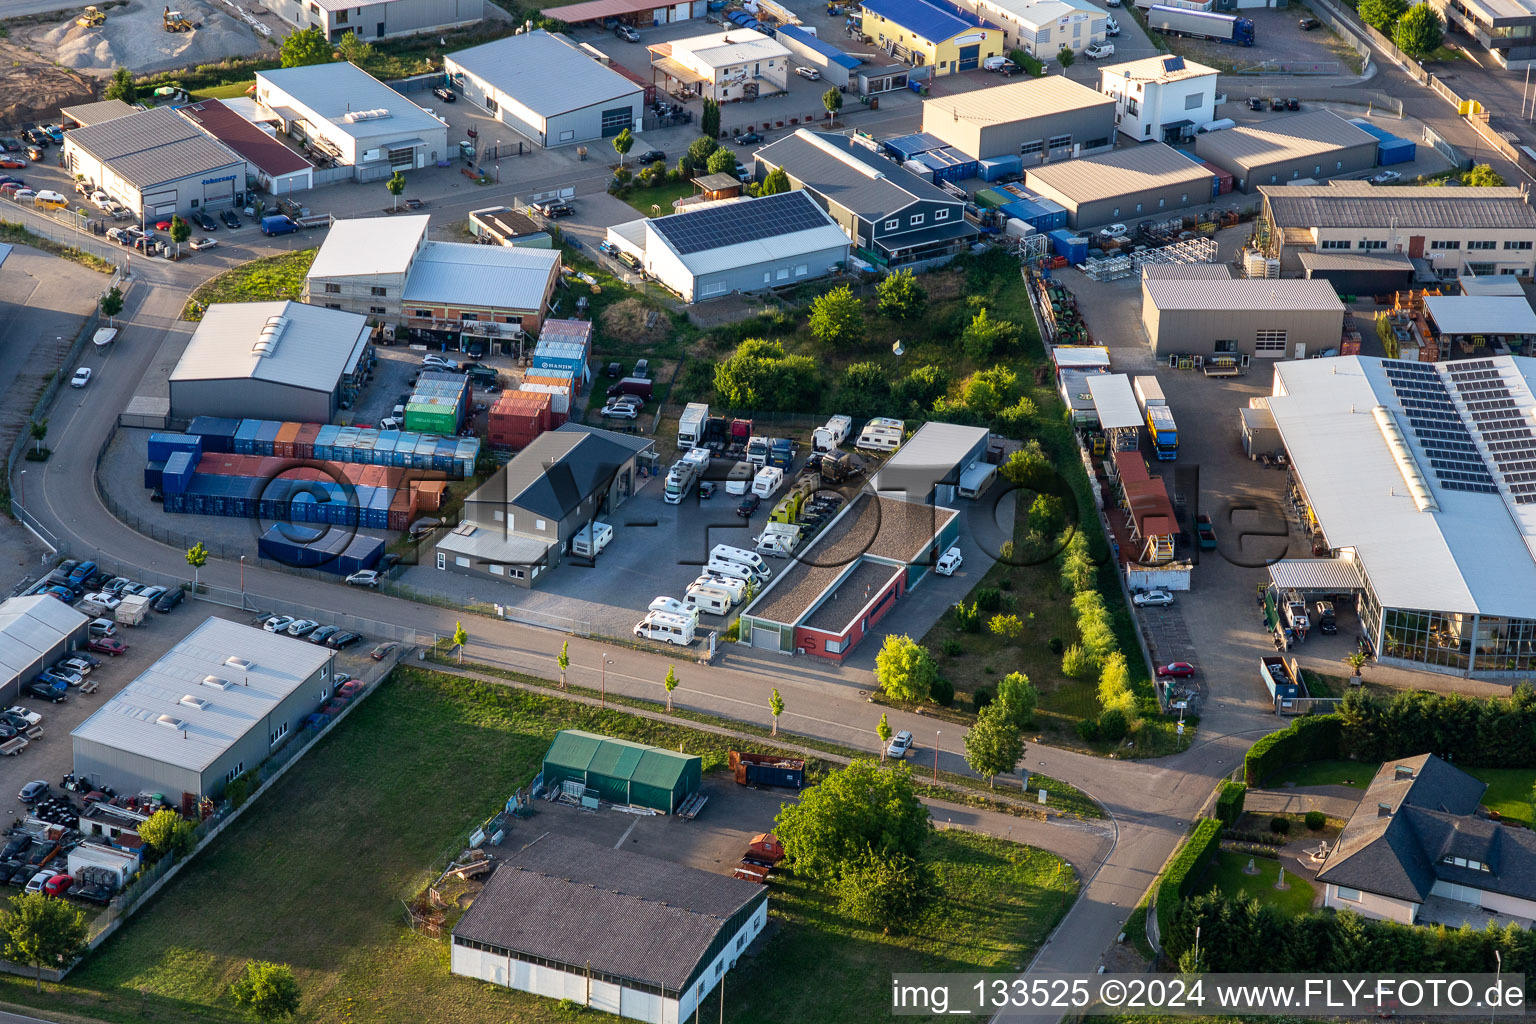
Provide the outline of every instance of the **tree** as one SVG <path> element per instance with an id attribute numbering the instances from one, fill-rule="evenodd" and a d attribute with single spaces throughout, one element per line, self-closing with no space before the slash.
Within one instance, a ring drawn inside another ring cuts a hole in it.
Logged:
<path id="1" fill-rule="evenodd" d="M 118 67 L 114 72 L 110 82 L 104 94 L 105 99 L 118 99 L 125 103 L 132 104 L 138 100 L 138 88 L 130 71 L 123 67 Z"/>
<path id="2" fill-rule="evenodd" d="M 923 289 L 918 285 L 914 274 L 910 270 L 900 269 L 884 277 L 877 286 L 877 308 L 881 314 L 896 320 L 908 321 L 920 318 L 925 310 L 927 298 Z"/>
<path id="3" fill-rule="evenodd" d="M 253 960 L 247 963 L 244 974 L 231 985 L 230 993 L 236 1004 L 247 1009 L 259 1020 L 267 1024 L 295 1016 L 299 1009 L 300 991 L 292 970 L 288 965 Z"/>
<path id="4" fill-rule="evenodd" d="M 729 174 L 734 175 L 737 159 L 735 153 L 731 150 L 723 147 L 716 150 L 708 159 L 706 167 L 707 172 L 711 174 Z"/>
<path id="5" fill-rule="evenodd" d="M 1025 674 L 1018 672 L 1012 672 L 1003 677 L 997 684 L 994 706 L 1006 708 L 1010 719 L 1016 728 L 1021 730 L 1030 724 L 1038 703 L 1038 692 Z"/>
<path id="6" fill-rule="evenodd" d="M 767 196 L 790 191 L 791 187 L 787 174 L 782 167 L 775 167 L 766 176 L 759 189 L 759 196 Z"/>
<path id="7" fill-rule="evenodd" d="M 677 688 L 679 682 L 673 666 L 669 665 L 663 684 L 667 697 L 667 710 L 670 714 L 672 710 L 673 691 Z"/>
<path id="8" fill-rule="evenodd" d="M 931 411 L 938 400 L 944 396 L 948 389 L 950 381 L 948 373 L 940 367 L 930 365 L 915 369 L 892 387 L 892 396 L 903 411 L 915 410 L 917 414 L 924 415 Z"/>
<path id="9" fill-rule="evenodd" d="M 1004 639 L 1011 641 L 1017 638 L 1022 631 L 1023 623 L 1017 615 L 1011 614 L 996 614 L 988 622 L 988 628 L 991 633 Z"/>
<path id="10" fill-rule="evenodd" d="M 898 700 L 917 702 L 927 699 L 938 673 L 936 663 L 928 650 L 905 635 L 892 634 L 887 636 L 877 657 L 876 678 L 886 695 Z"/>
<path id="11" fill-rule="evenodd" d="M 557 657 L 557 665 L 561 674 L 561 689 L 566 689 L 566 674 L 570 663 L 569 652 L 569 642 L 564 640 L 560 654 Z"/>
<path id="12" fill-rule="evenodd" d="M 1126 657 L 1122 652 L 1116 651 L 1109 654 L 1104 658 L 1101 670 L 1097 693 L 1102 708 L 1106 710 L 1117 709 L 1129 716 L 1135 709 L 1135 699 L 1131 684 L 1131 679 Z"/>
<path id="13" fill-rule="evenodd" d="M 769 700 L 769 709 L 773 717 L 772 730 L 771 735 L 776 736 L 779 716 L 783 713 L 785 706 L 784 702 L 777 688 L 773 688 Z"/>
<path id="14" fill-rule="evenodd" d="M 185 552 L 185 559 L 188 565 L 194 568 L 194 591 L 200 585 L 200 569 L 206 564 L 208 557 L 208 551 L 200 540 Z"/>
<path id="15" fill-rule="evenodd" d="M 1069 46 L 1063 45 L 1057 55 L 1057 59 L 1063 70 L 1064 71 L 1075 63 L 1076 55 Z"/>
<path id="16" fill-rule="evenodd" d="M 1408 0 L 1360 0 L 1356 9 L 1362 20 L 1380 32 L 1390 34 L 1396 23 L 1408 9 Z"/>
<path id="17" fill-rule="evenodd" d="M 721 116 L 719 103 L 713 99 L 707 98 L 703 100 L 703 108 L 701 116 L 701 130 L 704 135 L 713 138 L 718 138 L 720 134 L 720 122 Z"/>
<path id="18" fill-rule="evenodd" d="M 399 198 L 406 188 L 407 181 L 400 171 L 396 170 L 386 182 L 386 187 L 392 196 L 393 209 L 398 210 L 398 204 Z"/>
<path id="19" fill-rule="evenodd" d="M 1399 18 L 1392 32 L 1392 40 L 1405 54 L 1419 60 L 1440 46 L 1444 33 L 1444 23 L 1437 11 L 1427 4 L 1421 3 L 1412 7 Z"/>
<path id="20" fill-rule="evenodd" d="M 829 88 L 822 96 L 823 105 L 834 122 L 843 105 L 842 94 L 837 88 Z"/>
<path id="21" fill-rule="evenodd" d="M 877 736 L 880 742 L 880 751 L 881 763 L 883 764 L 886 756 L 886 752 L 893 736 L 894 732 L 888 721 L 886 713 L 883 712 L 877 726 Z"/>
<path id="22" fill-rule="evenodd" d="M 1356 677 L 1361 676 L 1361 669 L 1367 660 L 1366 656 L 1363 652 L 1357 651 L 1347 656 L 1345 660 L 1352 670 L 1352 674 Z"/>
<path id="23" fill-rule="evenodd" d="M 962 346 L 967 356 L 978 364 L 1009 350 L 1017 341 L 1019 336 L 1018 326 L 1009 321 L 991 319 L 987 309 L 982 307 L 962 333 Z"/>
<path id="24" fill-rule="evenodd" d="M 775 829 L 795 870 L 817 878 L 832 880 L 870 854 L 886 858 L 901 856 L 917 859 L 930 826 L 928 810 L 917 797 L 909 769 L 903 762 L 885 770 L 872 760 L 859 759 L 829 774 L 820 784 L 805 791 L 798 802 L 784 805 L 777 816 Z"/>
<path id="25" fill-rule="evenodd" d="M 1024 753 L 1023 740 L 1008 707 L 995 701 L 981 710 L 975 723 L 964 738 L 966 762 L 972 769 L 989 780 L 989 788 L 993 786 L 996 775 L 1010 773 L 1016 768 Z"/>
<path id="26" fill-rule="evenodd" d="M 39 893 L 21 893 L 11 898 L 9 909 L 0 914 L 0 934 L 4 937 L 3 956 L 13 963 L 33 966 L 36 970 L 36 990 L 41 991 L 41 972 L 44 967 L 55 968 L 69 963 L 84 952 L 88 936 L 88 924 L 84 913 L 60 898 Z"/>
<path id="27" fill-rule="evenodd" d="M 635 139 L 630 129 L 626 127 L 612 140 L 612 145 L 620 159 L 620 166 L 624 167 L 624 159 L 633 147 Z"/>
<path id="28" fill-rule="evenodd" d="M 171 220 L 170 235 L 172 241 L 176 244 L 178 258 L 181 251 L 181 247 L 191 236 L 191 225 L 187 220 L 178 215 L 173 215 Z"/>
<path id="29" fill-rule="evenodd" d="M 1489 164 L 1479 164 L 1464 173 L 1461 178 L 1463 185 L 1474 187 L 1500 187 L 1506 184 L 1504 180 Z"/>
<path id="30" fill-rule="evenodd" d="M 710 157 L 721 147 L 715 138 L 705 135 L 697 138 L 692 142 L 680 162 L 680 168 L 686 175 L 690 176 L 699 170 L 707 167 Z M 734 168 L 734 159 L 731 164 Z"/>
<path id="31" fill-rule="evenodd" d="M 714 373 L 714 385 L 717 394 L 724 404 L 743 410 L 782 411 L 809 411 L 817 405 L 822 385 L 821 368 L 808 356 L 786 356 L 781 343 L 747 338 L 730 358 L 717 362 Z"/>
<path id="32" fill-rule="evenodd" d="M 998 365 L 986 370 L 978 371 L 967 378 L 961 387 L 961 400 L 965 408 L 983 420 L 990 420 L 1012 400 L 1017 386 L 1017 376 L 1013 371 L 1002 365 Z"/>
<path id="33" fill-rule="evenodd" d="M 836 408 L 858 420 L 879 415 L 889 401 L 891 389 L 884 370 L 875 362 L 857 362 L 846 367 L 836 390 Z"/>
<path id="34" fill-rule="evenodd" d="M 281 65 L 285 68 L 297 67 L 332 62 L 334 52 L 321 29 L 316 27 L 297 29 L 287 35 L 281 43 Z"/>
<path id="35" fill-rule="evenodd" d="M 1064 504 L 1060 498 L 1050 494 L 1037 494 L 1028 511 L 1027 518 L 1029 530 L 1047 537 L 1054 535 L 1060 526 L 1064 512 Z"/>
<path id="36" fill-rule="evenodd" d="M 370 61 L 374 55 L 374 47 L 357 34 L 348 32 L 344 34 L 337 44 L 337 50 L 342 60 L 361 66 Z"/>
<path id="37" fill-rule="evenodd" d="M 880 927 L 886 935 L 912 917 L 931 888 L 929 874 L 924 865 L 911 857 L 902 855 L 883 857 L 868 852 L 848 865 L 833 886 L 839 910 L 854 920 L 869 927 Z"/>
<path id="38" fill-rule="evenodd" d="M 864 327 L 861 303 L 853 294 L 848 284 L 828 291 L 817 297 L 811 304 L 809 323 L 813 335 L 822 343 L 835 347 L 856 345 L 863 340 Z"/>
<path id="39" fill-rule="evenodd" d="M 468 635 L 461 621 L 456 621 L 456 625 L 455 630 L 452 636 L 452 642 L 458 651 L 459 661 L 462 665 L 464 648 L 467 643 Z"/>
<path id="40" fill-rule="evenodd" d="M 173 810 L 166 808 L 156 812 L 138 828 L 140 838 L 156 853 L 163 854 L 171 850 L 174 844 L 174 835 L 177 824 L 182 820 L 180 815 Z"/>
<path id="41" fill-rule="evenodd" d="M 41 420 L 34 420 L 29 422 L 29 432 L 34 441 L 34 452 L 41 453 L 42 449 L 41 444 L 47 434 L 48 426 L 48 421 L 46 418 Z"/>
<path id="42" fill-rule="evenodd" d="M 1052 492 L 1057 476 L 1048 458 L 1037 440 L 1032 440 L 1020 449 L 1012 453 L 1000 469 L 1001 474 L 1007 482 L 1019 488 L 1040 492 Z"/>
<path id="43" fill-rule="evenodd" d="M 122 310 L 124 304 L 122 290 L 114 285 L 108 292 L 101 297 L 100 306 L 102 314 L 108 317 L 110 323 Z"/>

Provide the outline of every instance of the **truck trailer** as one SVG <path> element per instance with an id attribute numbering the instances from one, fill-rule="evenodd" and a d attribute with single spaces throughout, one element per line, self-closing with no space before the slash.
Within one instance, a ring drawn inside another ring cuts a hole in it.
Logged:
<path id="1" fill-rule="evenodd" d="M 1250 19 L 1212 12 L 1187 10 L 1156 3 L 1147 11 L 1147 23 L 1150 30 L 1172 35 L 1207 39 L 1230 44 L 1250 47 L 1254 45 L 1254 22 Z"/>
<path id="2" fill-rule="evenodd" d="M 1161 406 L 1149 406 L 1145 411 L 1147 427 L 1159 461 L 1171 461 L 1177 459 L 1178 449 L 1177 426 L 1171 411 L 1165 404 Z"/>
<path id="3" fill-rule="evenodd" d="M 1166 406 L 1167 402 L 1159 382 L 1155 376 L 1146 375 L 1133 377 L 1133 389 L 1140 408 L 1144 415 L 1148 406 Z"/>
<path id="4" fill-rule="evenodd" d="M 702 440 L 705 423 L 709 415 L 709 405 L 702 403 L 688 403 L 679 421 L 677 447 L 685 449 L 692 448 Z"/>

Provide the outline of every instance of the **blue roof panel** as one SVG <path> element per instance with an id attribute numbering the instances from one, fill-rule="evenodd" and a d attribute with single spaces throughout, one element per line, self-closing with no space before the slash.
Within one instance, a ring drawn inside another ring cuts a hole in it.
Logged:
<path id="1" fill-rule="evenodd" d="M 997 29 L 997 26 L 972 13 L 944 0 L 863 0 L 862 9 L 893 22 L 914 34 L 932 43 L 944 42 L 967 31 L 979 28 Z"/>
<path id="2" fill-rule="evenodd" d="M 779 39 L 791 39 L 827 57 L 830 62 L 851 70 L 861 65 L 862 61 L 848 54 L 798 26 L 785 25 L 776 30 Z"/>

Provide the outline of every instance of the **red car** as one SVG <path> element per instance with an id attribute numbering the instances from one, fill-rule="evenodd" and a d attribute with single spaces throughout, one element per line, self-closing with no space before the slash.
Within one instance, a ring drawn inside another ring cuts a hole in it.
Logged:
<path id="1" fill-rule="evenodd" d="M 0 168 L 11 169 L 21 169 L 25 168 L 29 165 L 24 161 L 11 158 L 0 159 Z"/>
<path id="2" fill-rule="evenodd" d="M 54 896 L 61 896 L 73 885 L 74 879 L 69 874 L 57 874 L 48 879 L 43 886 L 44 893 Z"/>
<path id="3" fill-rule="evenodd" d="M 155 229 L 163 231 L 170 231 L 172 225 L 170 220 L 162 220 L 155 223 Z"/>
<path id="4" fill-rule="evenodd" d="M 111 637 L 92 638 L 88 646 L 90 650 L 114 656 L 125 653 L 128 647 L 119 640 Z"/>
<path id="5" fill-rule="evenodd" d="M 1186 662 L 1175 662 L 1157 667 L 1157 676 L 1161 678 L 1179 678 L 1190 677 L 1195 674 L 1195 667 Z"/>
<path id="6" fill-rule="evenodd" d="M 338 714 L 347 706 L 348 702 L 346 699 L 333 697 L 319 708 L 318 713 L 328 716 L 334 716 Z"/>
<path id="7" fill-rule="evenodd" d="M 364 684 L 359 680 L 351 680 L 338 687 L 335 693 L 335 697 L 349 700 L 357 695 L 362 691 Z"/>

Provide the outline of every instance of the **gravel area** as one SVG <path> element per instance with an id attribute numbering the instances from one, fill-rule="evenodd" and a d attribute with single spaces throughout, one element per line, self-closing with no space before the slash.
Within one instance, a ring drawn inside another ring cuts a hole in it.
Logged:
<path id="1" fill-rule="evenodd" d="M 252 55 L 272 46 L 225 6 L 205 0 L 182 0 L 173 6 L 198 27 L 188 32 L 165 32 L 162 17 L 165 4 L 141 0 L 131 0 L 127 6 L 109 10 L 104 25 L 86 29 L 75 24 L 75 10 L 65 20 L 32 36 L 32 42 L 52 50 L 55 62 L 69 68 L 110 70 L 121 65 L 138 73 L 215 62 L 231 56 Z"/>

